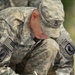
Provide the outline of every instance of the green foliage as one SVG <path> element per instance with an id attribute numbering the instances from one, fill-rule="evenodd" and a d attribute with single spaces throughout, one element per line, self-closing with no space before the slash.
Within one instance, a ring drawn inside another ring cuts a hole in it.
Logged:
<path id="1" fill-rule="evenodd" d="M 61 0 L 64 6 L 65 11 L 66 11 L 70 8 L 71 8 L 74 2 L 74 0 Z"/>
<path id="2" fill-rule="evenodd" d="M 63 6 L 64 4 L 65 16 L 65 20 L 64 25 L 67 30 L 70 34 L 74 42 L 75 42 L 75 32 L 74 34 L 75 28 L 75 0 L 62 0 Z"/>

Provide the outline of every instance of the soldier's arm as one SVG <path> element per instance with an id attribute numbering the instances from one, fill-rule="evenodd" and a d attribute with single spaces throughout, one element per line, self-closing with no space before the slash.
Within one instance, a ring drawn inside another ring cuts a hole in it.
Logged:
<path id="1" fill-rule="evenodd" d="M 59 57 L 59 62 L 58 67 L 60 67 L 62 68 L 58 68 L 56 71 L 56 75 L 62 75 L 60 74 L 65 75 L 63 74 L 70 75 L 72 72 L 73 74 L 73 55 L 75 51 L 75 45 L 72 40 L 69 34 L 63 26 L 61 26 L 60 30 L 61 28 L 60 38 L 59 36 L 56 40 L 59 45 L 60 49 L 59 54 L 60 59 Z M 57 60 L 57 62 L 58 62 L 58 61 Z"/>
<path id="2" fill-rule="evenodd" d="M 11 50 L 13 50 L 13 46 L 10 44 L 12 44 L 12 40 L 11 39 L 7 37 L 7 38 L 1 37 L 0 42 L 0 75 L 18 75 L 20 74 L 16 74 L 9 66 L 11 56 L 13 51 Z M 2 41 L 3 38 L 4 38 L 6 40 Z"/>
<path id="3" fill-rule="evenodd" d="M 59 44 L 61 49 L 66 52 L 67 56 L 73 56 L 73 55 L 75 52 L 75 45 L 73 41 L 70 36 L 70 35 L 62 25 L 60 28 L 60 31 L 61 29 L 60 35 L 57 39 L 58 44 Z"/>
<path id="4" fill-rule="evenodd" d="M 14 39 L 14 36 L 16 36 L 15 32 L 12 31 L 11 27 L 9 25 L 6 20 L 5 20 L 4 17 L 3 17 L 5 14 L 4 15 L 2 14 L 3 12 L 2 13 L 0 12 L 0 16 L 2 16 L 2 18 L 0 17 L 0 75 L 20 75 L 15 73 L 15 72 L 9 67 L 9 64 L 10 64 L 10 59 L 11 59 L 11 56 L 13 51 L 13 46 L 12 46 L 12 43 Z M 7 14 L 7 13 L 6 13 Z M 9 14 L 9 13 L 8 13 Z"/>

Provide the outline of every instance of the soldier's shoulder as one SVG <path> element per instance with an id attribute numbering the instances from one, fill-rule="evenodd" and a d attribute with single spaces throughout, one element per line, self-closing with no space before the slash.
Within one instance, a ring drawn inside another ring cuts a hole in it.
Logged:
<path id="1" fill-rule="evenodd" d="M 19 14 L 29 13 L 35 9 L 36 8 L 30 7 L 10 7 L 5 9 L 1 11 L 0 12 L 0 16 L 2 16 L 7 17 L 11 15 L 16 16 Z"/>
<path id="2" fill-rule="evenodd" d="M 0 11 L 0 16 L 2 15 L 6 15 L 4 16 L 8 15 L 18 12 L 19 9 L 15 7 L 11 7 L 7 8 L 3 10 Z"/>

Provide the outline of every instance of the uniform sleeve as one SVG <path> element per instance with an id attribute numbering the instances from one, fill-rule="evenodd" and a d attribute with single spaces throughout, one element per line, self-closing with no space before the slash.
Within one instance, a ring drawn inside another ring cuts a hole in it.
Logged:
<path id="1" fill-rule="evenodd" d="M 8 47 L 10 46 L 7 46 L 9 44 L 10 45 L 9 41 L 7 41 L 7 43 L 4 41 L 8 40 L 6 39 L 10 37 L 9 32 L 8 34 L 8 29 L 7 29 L 5 25 L 4 27 L 4 23 L 7 24 L 4 22 L 3 21 L 0 25 L 0 75 L 20 75 L 18 74 L 17 74 L 9 67 L 8 66 L 10 62 L 11 54 L 12 56 L 12 52 Z M 6 44 L 5 46 L 5 42 Z M 2 25 L 2 23 L 3 23 L 3 24 Z"/>
<path id="2" fill-rule="evenodd" d="M 65 56 L 68 59 L 68 56 L 69 58 L 72 57 L 75 52 L 75 45 L 69 34 L 70 35 L 63 26 L 60 27 L 60 30 L 62 30 L 60 31 L 60 36 L 57 38 L 57 40 L 56 40 L 60 46 L 61 51 L 66 51 L 66 54 L 64 54 Z M 66 55 L 67 54 L 67 55 Z"/>
<path id="3" fill-rule="evenodd" d="M 51 39 L 45 39 L 40 46 L 39 46 L 31 53 L 31 57 L 28 61 L 25 68 L 26 74 L 31 75 L 31 74 L 35 75 L 33 74 L 42 75 L 47 75 L 47 74 L 49 70 L 49 67 L 50 69 L 52 64 L 53 66 L 55 58 L 58 51 L 59 51 L 59 47 L 57 43 L 56 44 L 55 40 Z M 33 62 L 34 62 L 34 63 L 33 64 Z"/>
<path id="4" fill-rule="evenodd" d="M 75 51 L 75 45 L 70 36 L 70 35 L 62 25 L 61 27 L 60 30 L 61 28 L 61 33 L 59 37 L 56 39 L 58 40 L 56 40 L 60 47 L 59 55 L 60 59 L 60 63 L 57 65 L 59 66 L 57 70 L 56 71 L 56 75 L 61 75 L 59 74 L 65 75 L 63 74 L 70 75 L 72 72 L 73 74 L 73 55 Z M 59 68 L 60 67 L 62 68 Z"/>
<path id="5" fill-rule="evenodd" d="M 20 75 L 18 74 L 17 74 L 9 67 L 10 61 L 12 55 L 13 49 L 9 48 L 11 47 L 11 43 L 9 42 L 13 41 L 14 42 L 15 37 L 16 39 L 16 35 L 18 31 L 18 27 L 16 27 L 16 24 L 19 24 L 19 22 L 17 23 L 12 15 L 13 14 L 7 13 L 9 12 L 5 13 L 6 11 L 5 12 L 1 12 L 0 15 L 1 15 L 0 20 L 0 75 Z M 12 40 L 7 40 L 10 39 Z M 12 13 L 12 12 L 11 11 L 11 13 Z M 4 14 L 4 15 L 3 16 L 3 14 Z M 14 15 L 15 15 L 15 14 L 14 13 Z M 9 15 L 9 16 L 8 17 L 8 15 Z M 15 24 L 15 22 L 16 22 L 16 23 Z"/>

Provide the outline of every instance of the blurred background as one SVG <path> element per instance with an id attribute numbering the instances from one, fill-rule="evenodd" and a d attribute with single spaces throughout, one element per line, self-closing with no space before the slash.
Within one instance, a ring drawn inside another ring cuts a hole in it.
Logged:
<path id="1" fill-rule="evenodd" d="M 68 32 L 69 32 L 71 37 L 75 44 L 75 0 L 62 0 L 64 6 L 65 14 L 65 19 L 64 26 Z M 75 75 L 75 54 L 74 56 L 74 75 Z"/>
<path id="2" fill-rule="evenodd" d="M 66 29 L 70 34 L 70 35 L 74 42 L 75 44 L 75 0 L 62 0 L 64 6 L 65 14 L 65 20 L 64 25 Z"/>

